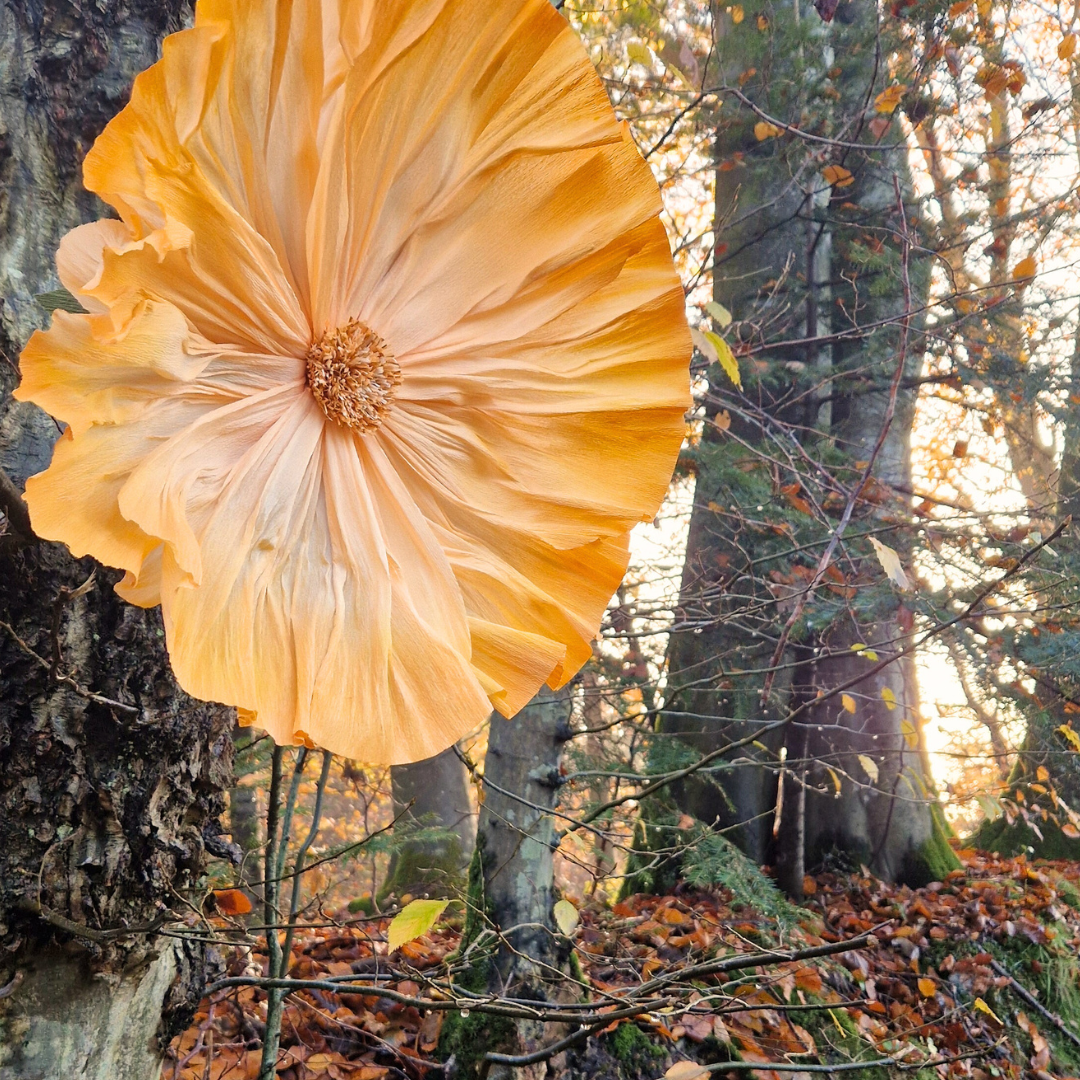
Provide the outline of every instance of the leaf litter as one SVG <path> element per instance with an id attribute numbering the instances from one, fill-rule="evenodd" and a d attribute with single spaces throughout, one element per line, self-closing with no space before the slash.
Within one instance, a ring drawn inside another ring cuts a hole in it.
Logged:
<path id="1" fill-rule="evenodd" d="M 651 1067 L 624 1075 L 690 1077 L 690 1066 L 709 1066 L 697 1075 L 809 1080 L 825 1067 L 887 1061 L 891 1075 L 923 1069 L 919 1079 L 1050 1080 L 1080 1076 L 1080 866 L 1066 862 L 1038 862 L 962 850 L 963 868 L 918 890 L 884 883 L 867 873 L 824 872 L 805 878 L 806 901 L 794 928 L 739 902 L 727 890 L 699 891 L 683 885 L 667 896 L 636 895 L 613 905 L 579 904 L 573 945 L 593 1001 L 605 1010 L 657 977 L 674 977 L 683 993 L 672 1008 L 610 1023 L 597 1037 L 610 1039 L 621 1025 L 636 1025 L 662 1053 Z M 299 931 L 293 946 L 290 978 L 381 977 L 368 993 L 310 988 L 287 998 L 277 1075 L 283 1080 L 372 1080 L 442 1076 L 437 1044 L 445 1012 L 424 1008 L 424 1002 L 445 997 L 435 988 L 460 942 L 460 920 L 446 919 L 391 953 L 387 943 L 391 916 L 356 919 L 345 913 L 340 924 Z M 161 1080 L 253 1080 L 258 1073 L 267 994 L 256 986 L 224 988 L 202 1001 L 190 1026 L 170 1046 Z M 803 949 L 869 934 L 869 947 L 811 959 L 768 964 L 769 948 Z M 762 953 L 762 967 L 678 979 L 679 973 L 712 958 Z M 226 958 L 227 975 L 266 974 L 268 958 L 259 948 L 239 947 Z"/>

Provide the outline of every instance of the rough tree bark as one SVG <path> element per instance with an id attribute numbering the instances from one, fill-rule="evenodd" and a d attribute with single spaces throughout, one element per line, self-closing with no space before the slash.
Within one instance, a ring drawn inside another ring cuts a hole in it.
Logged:
<path id="1" fill-rule="evenodd" d="M 159 613 L 126 606 L 111 590 L 119 574 L 27 535 L 25 513 L 18 496 L 27 476 L 47 466 L 59 428 L 39 410 L 14 403 L 9 395 L 18 378 L 15 359 L 32 330 L 47 318 L 34 296 L 57 288 L 52 256 L 64 231 L 105 211 L 80 185 L 80 161 L 96 135 L 126 99 L 133 76 L 157 57 L 162 34 L 178 28 L 189 13 L 188 0 L 109 0 L 92 4 L 7 0 L 0 5 L 0 471 L 4 534 L 0 539 L 0 1000 L 0 1078 L 47 1077 L 146 1080 L 158 1074 L 158 1037 L 167 1037 L 203 978 L 204 958 L 198 947 L 183 947 L 150 931 L 197 893 L 207 851 L 227 852 L 217 826 L 231 767 L 231 711 L 191 700 L 180 692 L 170 674 Z"/>

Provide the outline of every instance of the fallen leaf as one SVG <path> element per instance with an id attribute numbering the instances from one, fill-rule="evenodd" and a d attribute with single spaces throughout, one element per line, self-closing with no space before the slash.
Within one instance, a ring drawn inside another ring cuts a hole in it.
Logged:
<path id="1" fill-rule="evenodd" d="M 664 1075 L 664 1080 L 696 1080 L 696 1078 L 704 1077 L 710 1074 L 710 1069 L 691 1061 L 679 1061 L 668 1068 Z"/>
<path id="2" fill-rule="evenodd" d="M 228 889 L 226 890 L 215 890 L 213 894 L 217 907 L 222 914 L 228 916 L 234 916 L 246 914 L 252 911 L 252 904 L 248 897 L 241 891 L 236 889 Z"/>

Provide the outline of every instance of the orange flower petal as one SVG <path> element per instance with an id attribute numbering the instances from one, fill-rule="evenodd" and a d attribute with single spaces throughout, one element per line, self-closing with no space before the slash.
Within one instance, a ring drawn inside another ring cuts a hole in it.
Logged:
<path id="1" fill-rule="evenodd" d="M 561 673 L 567 650 L 565 646 L 547 638 L 476 618 L 469 618 L 472 647 L 472 662 L 493 705 L 504 716 L 512 716 L 527 704 L 541 686 L 558 668 Z"/>
<path id="2" fill-rule="evenodd" d="M 55 311 L 50 330 L 35 332 L 21 355 L 22 380 L 14 395 L 20 400 L 33 401 L 70 426 L 79 435 L 95 424 L 125 423 L 201 375 L 211 357 L 188 352 L 188 327 L 182 314 L 170 305 L 141 303 L 121 328 L 117 330 L 108 314 L 87 316 Z"/>
<path id="3" fill-rule="evenodd" d="M 545 1 L 199 0 L 195 27 L 167 39 L 162 61 L 137 79 L 130 103 L 99 139 L 86 162 L 86 183 L 119 210 L 123 221 L 80 228 L 66 238 L 58 260 L 65 285 L 98 315 L 57 319 L 25 352 L 23 394 L 72 424 L 50 470 L 27 488 L 35 524 L 128 571 L 117 591 L 136 604 L 162 603 L 170 652 L 180 684 L 198 696 L 235 704 L 274 736 L 390 764 L 435 754 L 485 718 L 490 705 L 514 713 L 544 681 L 560 686 L 588 657 L 600 618 L 627 564 L 627 531 L 659 505 L 682 435 L 690 344 L 653 181 L 569 26 Z M 329 421 L 305 384 L 305 355 L 312 338 L 358 320 L 387 341 L 403 380 L 383 426 L 363 436 Z"/>
<path id="4" fill-rule="evenodd" d="M 265 1 L 246 4 L 222 2 L 200 4 L 198 26 L 165 39 L 162 60 L 136 78 L 130 104 L 107 127 L 88 155 L 84 167 L 85 185 L 117 208 L 133 236 L 135 247 L 118 255 L 106 250 L 103 280 L 90 292 L 110 307 L 128 293 L 150 293 L 177 303 L 205 337 L 220 344 L 239 343 L 264 353 L 289 348 L 303 352 L 311 338 L 303 301 L 307 289 L 304 253 L 305 212 L 317 170 L 316 134 L 323 101 L 322 32 L 319 4 L 276 4 Z"/>
<path id="5" fill-rule="evenodd" d="M 101 313 L 109 309 L 84 289 L 98 284 L 103 267 L 105 248 L 118 250 L 132 242 L 131 232 L 123 222 L 107 219 L 79 226 L 69 232 L 61 239 L 56 258 L 58 275 L 62 284 L 88 311 Z"/>

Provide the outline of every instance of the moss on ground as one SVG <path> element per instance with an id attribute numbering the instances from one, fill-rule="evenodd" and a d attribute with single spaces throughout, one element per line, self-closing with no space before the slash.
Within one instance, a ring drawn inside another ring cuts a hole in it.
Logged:
<path id="1" fill-rule="evenodd" d="M 1032 858 L 1080 862 L 1080 840 L 1069 838 L 1050 822 L 1040 822 L 1039 827 L 1044 835 L 1038 836 L 1024 820 L 1018 818 L 1011 826 L 1003 816 L 991 821 L 986 819 L 965 843 L 980 850 L 992 852 L 1009 858 L 1025 852 Z"/>
<path id="2" fill-rule="evenodd" d="M 606 1037 L 609 1050 L 625 1069 L 632 1072 L 645 1072 L 659 1059 L 665 1057 L 665 1050 L 660 1046 L 634 1023 L 622 1023 Z"/>

